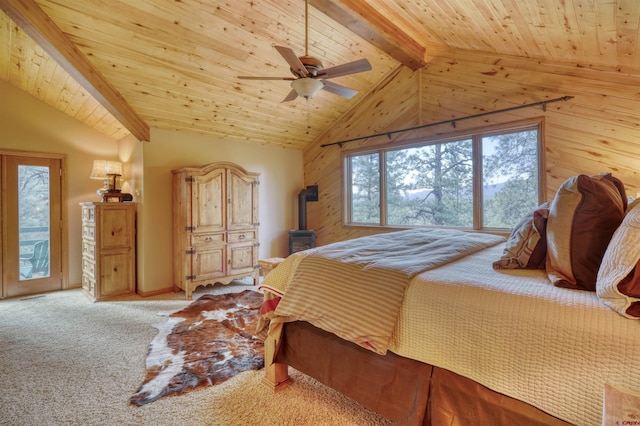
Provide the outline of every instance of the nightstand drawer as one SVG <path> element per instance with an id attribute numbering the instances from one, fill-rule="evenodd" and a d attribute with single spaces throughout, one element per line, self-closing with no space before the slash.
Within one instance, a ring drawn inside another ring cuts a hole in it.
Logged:
<path id="1" fill-rule="evenodd" d="M 95 210 L 93 207 L 83 206 L 82 209 L 82 219 L 83 223 L 95 223 Z"/>
<path id="2" fill-rule="evenodd" d="M 95 244 L 87 241 L 83 241 L 82 246 L 82 252 L 83 256 L 90 257 L 91 259 L 95 259 Z"/>
<path id="3" fill-rule="evenodd" d="M 95 226 L 89 225 L 83 225 L 82 230 L 82 238 L 88 241 L 90 241 L 94 242 L 95 240 L 95 236 L 96 232 L 95 230 Z"/>
<path id="4" fill-rule="evenodd" d="M 95 297 L 95 280 L 84 274 L 83 273 L 82 280 L 82 288 L 87 292 L 93 297 Z"/>
<path id="5" fill-rule="evenodd" d="M 95 261 L 85 258 L 83 258 L 82 263 L 82 272 L 90 277 L 95 279 L 95 274 L 96 266 Z"/>

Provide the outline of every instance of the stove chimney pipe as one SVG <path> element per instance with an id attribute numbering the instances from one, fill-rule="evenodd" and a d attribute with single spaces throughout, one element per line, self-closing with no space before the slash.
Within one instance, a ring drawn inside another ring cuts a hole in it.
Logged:
<path id="1" fill-rule="evenodd" d="M 306 198 L 306 189 L 304 189 L 299 192 L 298 197 L 298 205 L 299 221 L 299 225 L 298 230 L 306 230 L 307 228 Z"/>
<path id="2" fill-rule="evenodd" d="M 311 185 L 313 186 L 308 186 L 300 191 L 298 195 L 298 202 L 299 206 L 298 210 L 299 216 L 299 230 L 307 230 L 307 214 L 306 205 L 307 201 L 318 201 L 318 185 Z"/>

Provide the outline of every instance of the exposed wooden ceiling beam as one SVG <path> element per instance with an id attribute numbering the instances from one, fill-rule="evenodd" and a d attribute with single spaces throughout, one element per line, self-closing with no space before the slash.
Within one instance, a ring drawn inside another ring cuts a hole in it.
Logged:
<path id="1" fill-rule="evenodd" d="M 398 27 L 389 19 L 381 14 L 378 10 L 361 0 L 310 0 L 310 4 L 320 11 L 385 52 L 413 71 L 425 67 L 427 60 L 425 47 L 417 42 Z"/>
<path id="2" fill-rule="evenodd" d="M 77 47 L 45 13 L 34 0 L 0 0 L 0 8 L 55 60 L 59 63 L 61 67 L 98 101 L 140 141 L 150 141 L 150 130 L 148 124 L 140 118 L 122 96 L 86 58 Z"/>

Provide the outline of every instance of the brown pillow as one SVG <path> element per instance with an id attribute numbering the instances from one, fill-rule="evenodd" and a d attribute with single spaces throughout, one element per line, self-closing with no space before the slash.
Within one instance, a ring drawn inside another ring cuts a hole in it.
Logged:
<path id="1" fill-rule="evenodd" d="M 626 317 L 640 319 L 640 202 L 636 201 L 629 208 L 621 224 L 615 232 L 604 255 L 597 277 L 596 290 L 598 297 L 606 304 L 617 312 Z"/>
<path id="2" fill-rule="evenodd" d="M 549 203 L 547 202 L 525 215 L 515 227 L 505 245 L 502 257 L 497 261 L 492 264 L 494 269 L 544 269 L 546 256 L 546 226 L 549 210 Z"/>
<path id="3" fill-rule="evenodd" d="M 580 175 L 572 177 L 562 184 L 551 203 L 547 225 L 547 248 L 546 271 L 551 281 L 557 286 L 575 289 L 595 291 L 597 274 L 602 259 L 613 234 L 622 221 L 627 203 L 624 187 L 620 181 L 607 173 L 594 176 Z"/>

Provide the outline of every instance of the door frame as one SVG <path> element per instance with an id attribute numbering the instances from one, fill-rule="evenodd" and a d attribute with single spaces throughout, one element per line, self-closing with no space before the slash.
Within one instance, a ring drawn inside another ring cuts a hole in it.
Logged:
<path id="1" fill-rule="evenodd" d="M 51 159 L 60 161 L 60 216 L 61 223 L 60 236 L 60 247 L 50 247 L 50 250 L 58 249 L 60 254 L 61 280 L 61 289 L 65 290 L 70 288 L 69 283 L 69 270 L 68 235 L 69 231 L 68 224 L 67 160 L 67 156 L 63 154 L 14 150 L 0 149 L 0 156 L 14 156 Z M 7 297 L 4 268 L 4 263 L 5 237 L 3 227 L 0 225 L 0 300 Z M 0 168 L 0 195 L 0 211 L 4 218 L 6 197 L 5 198 L 4 183 L 2 179 L 3 172 Z"/>

